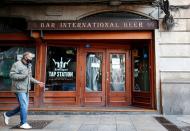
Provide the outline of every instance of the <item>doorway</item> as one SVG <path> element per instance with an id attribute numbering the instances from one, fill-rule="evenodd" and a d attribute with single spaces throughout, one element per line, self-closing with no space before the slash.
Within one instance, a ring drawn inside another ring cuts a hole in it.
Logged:
<path id="1" fill-rule="evenodd" d="M 130 87 L 130 61 L 129 50 L 127 49 L 94 49 L 90 48 L 90 49 L 86 48 L 88 49 L 83 49 L 82 54 L 83 59 L 82 63 L 82 73 L 84 77 L 82 81 L 82 105 L 85 106 L 127 106 L 129 105 L 131 100 L 130 99 L 131 92 Z"/>

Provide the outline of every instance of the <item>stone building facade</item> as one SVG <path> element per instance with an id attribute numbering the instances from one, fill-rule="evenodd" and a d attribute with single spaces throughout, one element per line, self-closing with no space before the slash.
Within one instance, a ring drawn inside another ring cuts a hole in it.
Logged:
<path id="1" fill-rule="evenodd" d="M 0 16 L 2 20 L 9 17 L 12 18 L 23 18 L 26 23 L 30 21 L 76 21 L 81 19 L 92 15 L 99 14 L 107 12 L 128 12 L 136 14 L 140 16 L 148 18 L 151 20 L 157 20 L 159 23 L 159 28 L 152 30 L 153 37 L 152 42 L 154 46 L 153 51 L 152 49 L 153 55 L 154 71 L 152 80 L 154 84 L 153 98 L 154 100 L 152 108 L 159 112 L 163 112 L 165 114 L 190 114 L 190 65 L 190 21 L 190 11 L 189 7 L 190 3 L 188 0 L 178 1 L 180 0 L 170 0 L 170 11 L 174 19 L 175 26 L 169 31 L 163 28 L 162 22 L 165 15 L 161 8 L 150 3 L 129 3 L 115 1 L 115 4 L 110 2 L 104 3 L 82 3 L 78 4 L 70 3 L 61 3 L 59 4 L 55 3 L 51 4 L 47 3 L 34 3 L 28 4 L 27 2 L 23 4 L 22 2 L 16 3 L 3 4 L 0 10 Z M 32 39 L 39 35 L 43 35 L 43 31 L 37 30 L 38 31 L 28 30 L 26 34 L 29 37 L 34 37 L 30 39 Z M 43 99 L 39 92 L 42 91 L 36 89 L 33 94 L 37 96 L 33 100 L 39 99 Z M 2 34 L 0 37 L 0 45 L 6 44 L 9 39 L 5 39 Z M 10 103 L 5 105 L 9 105 L 6 109 L 14 104 Z M 34 103 L 34 107 L 38 107 L 40 104 L 39 102 L 36 106 Z M 3 101 L 4 99 L 1 100 L 2 104 L 4 104 Z M 33 42 L 38 44 L 38 41 Z M 38 59 L 37 62 L 41 62 Z M 37 50 L 39 51 L 41 47 Z M 38 78 L 42 79 L 40 76 Z"/>

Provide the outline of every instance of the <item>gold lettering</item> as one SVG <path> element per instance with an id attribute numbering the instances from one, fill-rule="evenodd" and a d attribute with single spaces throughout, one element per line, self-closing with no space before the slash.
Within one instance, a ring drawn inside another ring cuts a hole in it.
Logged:
<path id="1" fill-rule="evenodd" d="M 118 23 L 115 23 L 115 27 L 119 27 Z"/>
<path id="2" fill-rule="evenodd" d="M 125 21 L 123 25 L 125 26 L 123 27 L 127 27 L 127 23 Z"/>
<path id="3" fill-rule="evenodd" d="M 93 25 L 94 29 L 96 27 L 96 23 L 94 21 Z"/>
<path id="4" fill-rule="evenodd" d="M 81 28 L 81 23 L 77 23 L 77 28 Z"/>
<path id="5" fill-rule="evenodd" d="M 141 22 L 124 22 L 123 25 L 126 29 L 126 27 L 131 28 L 142 28 L 143 27 L 143 23 Z"/>
<path id="6" fill-rule="evenodd" d="M 87 28 L 91 28 L 91 23 L 88 23 L 87 26 Z"/>
<path id="7" fill-rule="evenodd" d="M 129 23 L 129 27 L 133 27 L 130 21 Z"/>
<path id="8" fill-rule="evenodd" d="M 109 23 L 105 23 L 105 28 L 109 28 Z"/>
<path id="9" fill-rule="evenodd" d="M 62 28 L 66 28 L 67 26 L 67 24 L 65 23 L 60 23 L 60 27 Z"/>
<path id="10" fill-rule="evenodd" d="M 100 23 L 100 28 L 103 28 L 104 27 L 104 23 Z"/>
<path id="11" fill-rule="evenodd" d="M 48 23 L 46 23 L 45 27 L 48 28 L 50 27 L 50 24 Z"/>
<path id="12" fill-rule="evenodd" d="M 55 23 L 51 23 L 51 28 L 55 28 Z"/>
<path id="13" fill-rule="evenodd" d="M 68 27 L 70 28 L 71 27 L 71 23 L 68 23 Z"/>
<path id="14" fill-rule="evenodd" d="M 141 27 L 143 27 L 143 23 L 141 22 L 139 22 L 139 27 L 143 28 Z"/>
<path id="15" fill-rule="evenodd" d="M 72 23 L 72 27 L 75 28 L 76 28 L 76 23 Z"/>
<path id="16" fill-rule="evenodd" d="M 86 23 L 82 23 L 82 28 L 85 28 L 86 27 Z"/>
<path id="17" fill-rule="evenodd" d="M 134 27 L 138 27 L 137 22 L 134 22 L 133 26 L 134 24 Z"/>
<path id="18" fill-rule="evenodd" d="M 44 28 L 45 26 L 44 22 L 43 24 L 42 22 L 40 25 L 41 28 Z"/>
<path id="19" fill-rule="evenodd" d="M 111 21 L 110 26 L 110 27 L 114 27 L 114 25 Z"/>
<path id="20" fill-rule="evenodd" d="M 55 23 L 47 23 L 43 25 L 45 28 L 55 28 Z"/>
<path id="21" fill-rule="evenodd" d="M 95 27 L 98 28 L 100 27 L 100 23 L 96 23 L 97 26 Z"/>

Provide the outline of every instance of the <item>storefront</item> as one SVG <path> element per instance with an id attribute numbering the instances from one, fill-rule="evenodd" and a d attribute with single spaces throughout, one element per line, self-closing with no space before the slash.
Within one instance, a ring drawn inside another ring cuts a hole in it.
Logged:
<path id="1" fill-rule="evenodd" d="M 9 71 L 13 63 L 21 58 L 24 51 L 31 51 L 36 56 L 33 62 L 33 77 L 46 83 L 44 88 L 33 85 L 30 94 L 30 110 L 51 110 L 56 111 L 60 110 L 91 111 L 102 109 L 116 111 L 115 109 L 121 109 L 126 112 L 131 106 L 133 112 L 136 107 L 141 107 L 140 110 L 145 111 L 157 111 L 166 114 L 190 114 L 190 105 L 189 101 L 190 91 L 189 85 L 190 77 L 190 52 L 189 54 L 190 44 L 189 33 L 190 27 L 189 4 L 188 0 L 183 1 L 171 0 L 93 0 L 87 0 L 83 1 L 79 0 L 29 0 L 5 0 L 0 3 L 0 104 L 0 110 L 5 110 L 12 109 L 17 103 L 14 94 L 10 91 L 11 85 L 11 81 L 9 78 Z"/>
<path id="2" fill-rule="evenodd" d="M 157 21 L 147 19 L 133 19 L 136 18 L 145 17 L 133 13 L 127 12 L 111 13 L 113 12 L 104 12 L 76 21 L 28 21 L 28 31 L 31 35 L 26 38 L 24 36 L 20 38 L 18 33 L 10 40 L 6 40 L 6 44 L 1 44 L 0 48 L 1 60 L 0 66 L 1 66 L 1 93 L 0 97 L 1 101 L 2 109 L 8 109 L 14 105 L 16 101 L 13 94 L 9 91 L 11 86 L 11 82 L 9 78 L 9 71 L 13 62 L 20 59 L 21 56 L 24 51 L 30 51 L 36 55 L 33 65 L 34 76 L 38 79 L 45 82 L 46 86 L 43 88 L 33 86 L 30 95 L 30 104 L 31 108 L 39 109 L 42 108 L 61 108 L 73 106 L 82 107 L 118 107 L 137 106 L 146 108 L 155 109 L 155 85 L 154 78 L 155 74 L 154 70 L 155 66 L 154 53 L 154 29 L 158 27 Z M 109 19 L 104 19 L 103 16 L 109 18 L 109 15 L 116 16 Z M 130 20 L 125 18 L 130 16 Z"/>
<path id="3" fill-rule="evenodd" d="M 96 107 L 141 107 L 141 109 L 157 109 L 156 79 L 155 54 L 155 29 L 158 29 L 158 21 L 154 17 L 158 12 L 157 8 L 149 8 L 151 1 L 145 1 L 139 9 L 136 4 L 143 2 L 138 0 L 133 1 L 108 1 L 105 3 L 94 1 L 88 1 L 77 6 L 77 1 L 74 2 L 58 1 L 62 4 L 53 3 L 53 5 L 49 5 L 45 2 L 28 5 L 28 3 L 15 3 L 11 1 L 8 4 L 11 9 L 10 17 L 1 17 L 5 21 L 1 23 L 2 27 L 0 37 L 0 110 L 12 109 L 17 103 L 14 94 L 10 91 L 11 87 L 11 81 L 9 77 L 9 71 L 13 63 L 21 58 L 23 52 L 30 51 L 35 54 L 35 58 L 33 62 L 33 76 L 37 79 L 45 83 L 44 89 L 33 84 L 30 93 L 30 110 L 63 110 L 70 107 L 78 107 L 76 108 L 90 107 L 90 109 L 96 109 Z M 151 10 L 155 13 L 153 17 L 145 11 Z M 9 10 L 5 6 L 5 12 Z M 45 5 L 41 8 L 41 4 Z M 143 7 L 144 3 L 147 7 Z M 135 6 L 135 10 L 131 9 Z M 5 13 L 0 11 L 1 14 Z"/>

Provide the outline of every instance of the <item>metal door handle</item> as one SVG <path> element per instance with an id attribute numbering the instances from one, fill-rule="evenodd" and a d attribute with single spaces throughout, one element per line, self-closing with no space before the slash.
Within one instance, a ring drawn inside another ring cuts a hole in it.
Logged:
<path id="1" fill-rule="evenodd" d="M 109 72 L 107 72 L 107 82 L 109 79 Z"/>

